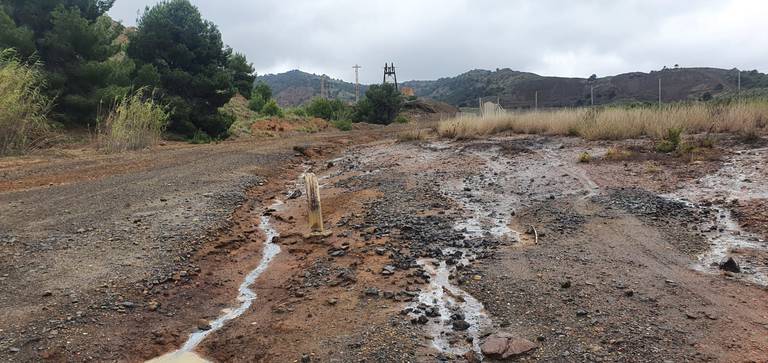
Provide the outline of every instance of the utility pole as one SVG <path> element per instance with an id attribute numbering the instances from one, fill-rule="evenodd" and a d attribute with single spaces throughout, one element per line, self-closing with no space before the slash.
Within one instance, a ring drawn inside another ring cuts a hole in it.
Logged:
<path id="1" fill-rule="evenodd" d="M 738 88 L 738 95 L 740 98 L 741 86 L 741 72 L 742 71 L 738 70 Z"/>
<path id="2" fill-rule="evenodd" d="M 359 73 L 359 69 L 363 67 L 356 64 L 356 65 L 352 67 L 355 69 L 355 97 L 356 103 L 359 102 L 360 94 Z"/>
<path id="3" fill-rule="evenodd" d="M 591 86 L 590 93 L 591 91 L 591 106 L 594 106 L 594 86 Z"/>
<path id="4" fill-rule="evenodd" d="M 662 101 L 662 82 L 661 78 L 659 78 L 658 95 L 658 101 L 659 109 L 661 109 Z"/>
<path id="5" fill-rule="evenodd" d="M 538 91 L 535 91 L 535 111 L 539 110 L 538 109 Z"/>
<path id="6" fill-rule="evenodd" d="M 326 99 L 327 99 L 326 95 L 325 84 L 325 77 L 323 76 L 321 76 L 320 81 L 321 81 L 320 90 L 320 97 Z"/>

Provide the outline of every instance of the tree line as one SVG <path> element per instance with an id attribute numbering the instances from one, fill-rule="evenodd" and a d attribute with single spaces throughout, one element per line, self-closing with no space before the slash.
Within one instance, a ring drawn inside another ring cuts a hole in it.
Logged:
<path id="1" fill-rule="evenodd" d="M 106 14 L 116 0 L 0 0 L 0 49 L 13 49 L 24 62 L 41 64 L 45 85 L 41 91 L 53 100 L 51 119 L 70 127 L 94 127 L 100 115 L 111 107 L 114 102 L 140 89 L 151 89 L 150 95 L 169 107 L 167 131 L 186 137 L 201 131 L 213 137 L 225 137 L 233 118 L 217 112 L 237 91 L 250 98 L 255 77 L 253 67 L 244 56 L 224 44 L 218 26 L 202 17 L 198 9 L 187 0 L 166 0 L 144 10 L 134 28 L 127 28 Z"/>
<path id="2" fill-rule="evenodd" d="M 266 84 L 254 84 L 256 77 L 253 66 L 244 55 L 225 45 L 218 27 L 202 17 L 198 9 L 187 0 L 164 0 L 151 7 L 146 7 L 137 20 L 137 27 L 126 27 L 106 15 L 116 0 L 0 0 L 0 46 L 5 64 L 26 63 L 40 73 L 41 85 L 39 89 L 30 84 L 27 88 L 52 101 L 45 111 L 47 118 L 66 127 L 96 129 L 110 125 L 116 110 L 121 110 L 125 124 L 122 130 L 130 130 L 132 119 L 125 114 L 125 110 L 143 110 L 144 115 L 156 115 L 155 110 L 167 113 L 162 130 L 182 138 L 225 138 L 235 117 L 218 110 L 237 93 L 247 98 L 252 109 L 265 116 L 284 116 L 283 111 L 272 97 L 272 92 Z M 402 97 L 392 84 L 368 87 L 364 98 L 354 106 L 318 98 L 298 112 L 338 122 L 347 129 L 353 120 L 386 124 L 395 120 L 402 105 Z M 151 125 L 153 132 L 159 130 L 151 120 L 134 121 L 140 125 Z M 43 107 L 37 107 L 38 113 L 44 112 Z"/>

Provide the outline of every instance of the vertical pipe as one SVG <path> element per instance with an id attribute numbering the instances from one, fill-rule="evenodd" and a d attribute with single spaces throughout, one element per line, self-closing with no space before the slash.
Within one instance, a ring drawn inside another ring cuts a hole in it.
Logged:
<path id="1" fill-rule="evenodd" d="M 306 173 L 304 177 L 308 204 L 308 220 L 311 231 L 311 233 L 323 233 L 324 229 L 322 215 L 322 211 L 320 198 L 318 181 L 316 175 L 312 173 Z"/>

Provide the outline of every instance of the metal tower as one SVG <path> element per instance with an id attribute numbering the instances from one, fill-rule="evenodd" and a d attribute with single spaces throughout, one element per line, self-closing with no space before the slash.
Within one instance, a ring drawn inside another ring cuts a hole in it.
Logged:
<path id="1" fill-rule="evenodd" d="M 394 82 L 395 88 L 398 89 L 398 86 L 395 67 L 393 62 L 390 66 L 386 63 L 385 62 L 384 72 L 383 83 L 386 84 L 388 79 L 388 75 Z"/>

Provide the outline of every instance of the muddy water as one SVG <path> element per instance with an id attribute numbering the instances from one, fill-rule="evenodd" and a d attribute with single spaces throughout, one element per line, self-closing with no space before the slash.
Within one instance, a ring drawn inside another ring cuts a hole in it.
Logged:
<path id="1" fill-rule="evenodd" d="M 490 326 L 491 322 L 484 310 L 482 303 L 450 282 L 451 269 L 447 265 L 445 261 L 438 261 L 430 259 L 424 259 L 417 261 L 431 277 L 429 288 L 420 294 L 417 301 L 412 307 L 418 305 L 419 303 L 437 307 L 440 315 L 437 319 L 430 320 L 427 326 L 428 331 L 432 338 L 433 347 L 441 352 L 457 355 L 461 355 L 471 350 L 480 354 L 479 338 L 482 328 Z M 451 315 L 458 311 L 465 317 L 465 321 L 470 324 L 467 335 L 472 338 L 472 344 L 462 341 L 452 343 L 450 338 L 451 334 Z"/>
<path id="2" fill-rule="evenodd" d="M 725 161 L 718 171 L 701 178 L 675 192 L 663 196 L 664 197 L 685 203 L 694 208 L 709 208 L 717 218 L 713 221 L 705 222 L 701 227 L 710 243 L 710 249 L 698 256 L 698 261 L 693 267 L 697 270 L 710 273 L 719 273 L 718 263 L 732 254 L 735 249 L 751 249 L 759 251 L 768 251 L 768 242 L 741 229 L 728 208 L 713 201 L 722 201 L 726 202 L 736 199 L 743 201 L 768 198 L 768 185 L 758 181 L 765 180 L 768 155 L 768 148 L 737 152 Z M 738 276 L 747 281 L 768 287 L 768 267 L 753 265 L 736 257 L 743 271 Z"/>
<path id="3" fill-rule="evenodd" d="M 259 265 L 247 275 L 239 287 L 237 300 L 241 303 L 233 309 L 225 309 L 219 317 L 210 323 L 211 328 L 208 330 L 202 330 L 191 334 L 186 342 L 180 349 L 149 361 L 152 363 L 186 363 L 209 362 L 194 352 L 197 346 L 208 336 L 212 333 L 220 329 L 229 321 L 238 317 L 250 308 L 257 295 L 251 288 L 256 279 L 268 268 L 271 261 L 280 253 L 281 249 L 278 244 L 273 242 L 278 235 L 277 231 L 272 226 L 270 216 L 266 215 L 260 217 L 260 222 L 259 227 L 266 235 L 261 259 Z M 270 209 L 276 209 L 284 203 L 277 199 L 270 207 Z"/>
<path id="4" fill-rule="evenodd" d="M 510 228 L 510 222 L 515 212 L 554 196 L 575 195 L 586 197 L 596 194 L 599 188 L 581 169 L 557 157 L 556 152 L 543 148 L 518 158 L 503 156 L 499 148 L 492 147 L 477 151 L 457 150 L 453 152 L 470 153 L 479 164 L 479 173 L 473 174 L 461 180 L 446 181 L 441 192 L 457 203 L 466 212 L 466 217 L 455 224 L 454 229 L 460 232 L 467 239 L 481 239 L 485 238 L 504 239 L 514 242 L 522 240 L 520 232 Z M 451 283 L 450 277 L 455 271 L 455 267 L 449 266 L 443 261 L 423 259 L 417 262 L 431 275 L 430 286 L 420 294 L 417 302 L 409 306 L 413 308 L 421 304 L 438 307 L 440 316 L 427 322 L 427 329 L 432 338 L 432 346 L 440 352 L 456 355 L 460 355 L 473 350 L 479 358 L 483 358 L 479 346 L 481 333 L 493 324 L 481 303 L 465 291 Z M 466 332 L 471 341 L 457 340 L 451 324 L 451 315 L 460 312 L 471 326 Z M 443 255 L 452 255 L 458 251 L 464 256 L 458 265 L 470 265 L 472 257 L 471 252 L 463 248 L 443 248 Z M 435 143 L 426 149 L 444 155 L 449 146 Z"/>

